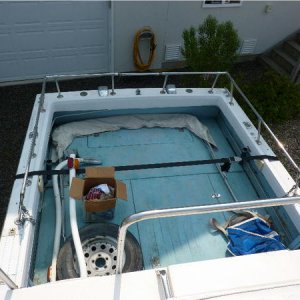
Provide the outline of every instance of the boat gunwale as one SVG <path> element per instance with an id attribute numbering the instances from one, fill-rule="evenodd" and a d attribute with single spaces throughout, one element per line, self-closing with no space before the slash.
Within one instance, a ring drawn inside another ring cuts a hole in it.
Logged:
<path id="1" fill-rule="evenodd" d="M 206 96 L 208 101 L 214 98 L 215 105 L 219 107 L 221 111 L 225 114 L 225 109 L 227 118 L 229 113 L 233 116 L 239 125 L 240 129 L 239 135 L 246 132 L 247 141 L 254 147 L 258 154 L 264 154 L 268 147 L 264 140 L 261 140 L 262 144 L 258 144 L 253 140 L 253 136 L 249 133 L 238 117 L 242 117 L 252 123 L 239 106 L 234 99 L 234 105 L 232 105 L 228 101 L 228 97 L 224 94 L 224 90 L 215 89 L 213 93 L 210 93 L 211 89 L 199 89 L 197 94 L 196 92 L 191 95 L 180 93 L 176 95 L 156 95 L 160 98 L 167 96 L 172 100 L 173 99 L 184 95 L 188 98 L 196 98 L 200 96 Z M 46 149 L 49 141 L 47 138 L 50 134 L 51 130 L 50 126 L 55 109 L 55 104 L 62 103 L 75 100 L 65 98 L 62 100 L 53 95 L 45 93 L 46 97 L 41 116 L 38 121 L 38 128 L 41 128 L 41 125 L 47 120 L 47 124 L 38 135 L 36 141 L 35 140 L 36 147 L 41 146 L 41 149 Z M 24 244 L 20 246 L 20 250 L 24 250 L 20 258 L 24 264 L 25 259 L 31 252 L 30 241 L 32 241 L 32 233 L 34 233 L 34 227 L 32 226 L 26 226 L 17 233 L 20 237 L 23 236 Z M 28 209 L 35 218 L 37 211 L 37 206 L 35 202 L 38 200 L 37 180 L 33 179 L 32 184 L 35 188 L 30 187 L 30 193 L 25 196 L 26 200 L 25 202 L 29 204 Z M 283 174 L 288 176 L 287 172 L 280 162 L 271 162 L 265 161 L 264 173 L 267 169 L 267 179 L 271 175 L 276 179 L 283 170 L 287 173 Z M 33 122 L 31 122 L 28 129 L 21 157 L 19 164 L 18 171 L 22 171 L 27 168 L 24 164 L 26 160 L 26 149 L 32 141 L 29 136 L 32 130 Z M 41 167 L 43 163 L 45 151 L 39 151 L 31 168 Z M 283 191 L 287 189 L 286 183 L 282 184 L 282 180 L 278 177 L 275 183 L 279 186 L 278 195 L 282 195 L 280 191 Z M 16 282 L 21 283 L 20 286 L 25 285 L 27 274 L 18 274 Z M 38 95 L 32 114 L 32 120 L 36 117 L 39 112 L 37 106 L 41 95 Z M 21 180 L 16 180 L 14 184 L 13 192 L 16 193 L 15 189 L 21 186 Z M 11 228 L 11 224 L 7 224 L 3 229 L 2 236 L 8 235 L 4 230 Z M 97 101 L 104 100 L 99 103 L 108 103 L 107 98 L 102 99 L 98 97 Z M 149 96 L 145 95 L 143 99 L 149 98 L 148 100 L 154 97 L 153 95 Z M 119 99 L 123 98 L 126 101 L 129 95 L 124 95 Z M 136 96 L 136 102 L 141 101 L 140 96 Z M 203 103 L 198 103 L 198 106 L 203 106 Z M 56 98 L 57 101 L 54 101 L 50 98 Z M 16 211 L 16 209 L 11 209 L 10 212 Z M 19 270 L 23 264 L 19 264 Z M 291 199 L 294 197 L 289 197 L 285 199 Z M 228 120 L 231 124 L 232 119 Z M 16 201 L 12 201 L 12 196 L 10 203 Z M 33 196 L 31 200 L 29 196 Z M 185 103 L 185 106 L 190 106 Z M 255 128 L 252 129 L 257 132 Z M 113 96 L 116 98 L 119 96 Z"/>

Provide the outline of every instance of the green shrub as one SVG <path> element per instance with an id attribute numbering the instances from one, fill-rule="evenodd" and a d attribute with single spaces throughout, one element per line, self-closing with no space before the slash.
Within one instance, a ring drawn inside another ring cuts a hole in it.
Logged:
<path id="1" fill-rule="evenodd" d="M 237 31 L 234 28 L 232 22 L 228 21 L 223 23 L 218 23 L 217 19 L 211 16 L 208 16 L 197 30 L 193 27 L 183 32 L 184 46 L 182 53 L 186 60 L 187 65 L 191 68 L 192 71 L 226 71 L 230 70 L 237 57 L 236 53 L 240 43 Z"/>
<path id="2" fill-rule="evenodd" d="M 267 71 L 258 79 L 254 79 L 247 83 L 245 82 L 240 84 L 241 87 L 245 94 L 266 122 L 280 123 L 280 122 L 297 117 L 300 113 L 300 87 L 296 85 L 286 76 L 281 75 L 272 71 Z"/>

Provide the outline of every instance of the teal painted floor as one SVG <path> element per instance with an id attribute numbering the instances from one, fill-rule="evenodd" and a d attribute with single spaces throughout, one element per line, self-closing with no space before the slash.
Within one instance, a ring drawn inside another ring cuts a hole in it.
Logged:
<path id="1" fill-rule="evenodd" d="M 200 166 L 178 167 L 159 169 L 116 172 L 116 178 L 127 183 L 128 201 L 118 200 L 115 211 L 115 217 L 111 222 L 118 224 L 126 217 L 137 212 L 154 209 L 233 202 L 233 200 L 215 165 L 204 165 Z M 206 144 L 187 130 L 153 128 L 149 129 L 144 128 L 137 130 L 124 130 L 85 137 L 76 138 L 69 148 L 76 149 L 81 157 L 92 157 L 101 160 L 104 166 L 113 166 L 208 159 L 212 158 Z M 226 247 L 227 242 L 220 233 L 213 232 L 209 225 L 209 219 L 215 217 L 221 224 L 229 217 L 231 213 L 217 213 L 204 215 L 151 220 L 141 222 L 129 228 L 141 245 L 146 270 L 152 268 L 153 262 L 159 262 L 160 266 L 167 266 L 173 264 L 224 257 L 227 256 Z M 39 236 L 34 273 L 34 282 L 38 284 L 46 281 L 47 269 L 50 263 L 53 244 L 54 222 L 54 201 L 52 189 L 48 188 L 45 193 L 41 217 Z M 258 199 L 257 194 L 240 165 L 234 164 L 228 174 L 228 181 L 239 200 Z M 211 118 L 201 120 L 209 129 L 218 146 L 215 152 L 215 157 L 225 157 L 235 155 L 216 119 Z M 79 228 L 86 225 L 82 203 L 78 200 L 77 213 Z M 66 237 L 71 233 L 67 213 L 66 216 Z M 65 179 L 66 212 L 68 207 L 67 203 L 68 197 L 67 177 Z M 222 196 L 218 199 L 211 196 L 216 192 Z"/>

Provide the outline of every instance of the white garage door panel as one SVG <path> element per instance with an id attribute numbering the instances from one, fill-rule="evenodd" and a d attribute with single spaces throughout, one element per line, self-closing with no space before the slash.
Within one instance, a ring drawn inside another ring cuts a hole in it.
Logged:
<path id="1" fill-rule="evenodd" d="M 110 10 L 108 2 L 100 2 L 0 2 L 0 81 L 21 80 L 39 78 L 47 74 L 95 72 L 109 72 L 110 61 L 109 28 Z"/>

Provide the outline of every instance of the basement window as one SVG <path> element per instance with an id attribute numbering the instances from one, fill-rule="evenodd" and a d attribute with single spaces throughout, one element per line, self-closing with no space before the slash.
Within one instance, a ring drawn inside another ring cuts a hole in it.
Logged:
<path id="1" fill-rule="evenodd" d="M 203 3 L 203 7 L 206 8 L 224 7 L 234 7 L 241 6 L 242 2 L 242 0 L 204 0 Z"/>

